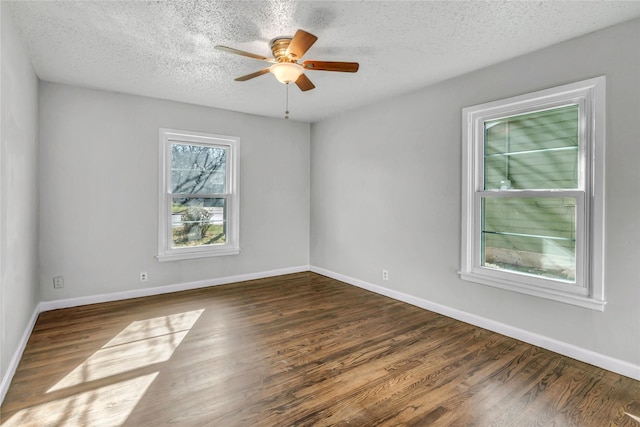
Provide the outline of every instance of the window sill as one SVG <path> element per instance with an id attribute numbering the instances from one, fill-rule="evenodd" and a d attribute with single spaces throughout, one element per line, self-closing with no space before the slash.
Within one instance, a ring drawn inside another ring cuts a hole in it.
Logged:
<path id="1" fill-rule="evenodd" d="M 239 248 L 226 248 L 213 251 L 184 252 L 157 255 L 156 258 L 159 262 L 174 261 L 204 258 L 222 256 L 237 255 L 241 252 Z"/>
<path id="2" fill-rule="evenodd" d="M 567 293 L 516 283 L 502 279 L 494 278 L 467 272 L 459 272 L 460 278 L 464 280 L 511 291 L 555 301 L 597 311 L 603 311 L 607 301 L 597 300 L 587 296 Z"/>

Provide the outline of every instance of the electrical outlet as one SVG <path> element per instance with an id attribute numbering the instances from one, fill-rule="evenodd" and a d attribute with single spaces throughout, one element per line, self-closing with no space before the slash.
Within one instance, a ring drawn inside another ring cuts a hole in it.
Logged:
<path id="1" fill-rule="evenodd" d="M 64 286 L 64 281 L 63 276 L 55 276 L 53 279 L 53 285 L 55 289 L 63 288 Z"/>
<path id="2" fill-rule="evenodd" d="M 139 278 L 140 282 L 146 282 L 148 279 L 148 274 L 145 272 L 141 272 Z"/>
<path id="3" fill-rule="evenodd" d="M 383 269 L 382 272 L 382 280 L 389 280 L 389 271 L 387 269 Z"/>

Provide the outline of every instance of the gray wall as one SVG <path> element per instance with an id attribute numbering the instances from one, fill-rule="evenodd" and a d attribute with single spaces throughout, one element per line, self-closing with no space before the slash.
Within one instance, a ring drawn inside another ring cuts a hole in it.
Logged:
<path id="1" fill-rule="evenodd" d="M 0 152 L 0 370 L 2 377 L 38 302 L 124 291 L 308 265 L 312 265 L 537 333 L 639 365 L 640 361 L 640 219 L 640 121 L 640 20 L 633 21 L 313 125 L 266 118 L 172 102 L 42 82 L 40 86 L 2 3 L 2 122 Z M 462 107 L 596 76 L 607 74 L 607 241 L 606 252 L 607 308 L 601 313 L 466 282 L 459 280 L 461 111 Z M 241 255 L 160 263 L 156 262 L 158 127 L 165 127 L 232 135 L 241 137 Z M 64 274 L 66 287 L 54 291 L 51 277 Z M 382 267 L 390 270 L 390 281 L 379 280 Z M 149 282 L 139 283 L 138 272 L 149 272 Z"/>
<path id="2" fill-rule="evenodd" d="M 309 265 L 310 124 L 262 117 L 154 99 L 40 82 L 40 215 L 41 297 L 44 301 L 125 291 Z M 240 255 L 167 262 L 157 262 L 158 174 L 158 130 L 162 127 L 236 136 L 241 137 L 240 178 L 240 243 L 242 250 Z M 64 275 L 64 289 L 53 289 L 52 276 Z M 138 274 L 143 271 L 148 272 L 149 282 L 140 283 Z"/>
<path id="3" fill-rule="evenodd" d="M 37 274 L 38 262 L 38 202 L 37 95 L 38 80 L 27 57 L 4 1 L 0 4 L 1 26 L 1 106 L 0 159 L 0 379 L 4 376 L 37 304 L 39 287 Z"/>
<path id="4" fill-rule="evenodd" d="M 311 262 L 314 266 L 571 344 L 635 364 L 640 364 L 640 218 L 640 51 L 640 20 L 635 20 L 447 81 L 407 95 L 391 99 L 312 125 Z M 608 303 L 603 313 L 463 281 L 456 275 L 460 266 L 461 156 L 461 108 L 468 106 L 598 76 L 607 75 L 606 242 L 606 298 Z M 390 281 L 381 281 L 381 268 L 389 269 Z"/>

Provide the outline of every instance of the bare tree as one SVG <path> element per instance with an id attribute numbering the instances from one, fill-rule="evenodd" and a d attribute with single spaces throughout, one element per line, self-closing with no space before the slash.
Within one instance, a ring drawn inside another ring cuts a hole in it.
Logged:
<path id="1" fill-rule="evenodd" d="M 171 148 L 172 150 L 172 193 L 186 193 L 190 194 L 205 193 L 211 194 L 225 192 L 224 170 L 226 166 L 226 150 L 221 148 L 204 146 L 193 145 L 173 144 Z"/>

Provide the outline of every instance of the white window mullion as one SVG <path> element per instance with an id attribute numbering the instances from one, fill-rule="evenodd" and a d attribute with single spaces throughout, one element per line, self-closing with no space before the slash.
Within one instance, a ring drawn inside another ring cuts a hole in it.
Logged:
<path id="1" fill-rule="evenodd" d="M 588 258 L 586 255 L 588 254 L 589 229 L 587 221 L 588 210 L 585 201 L 585 196 L 584 192 L 581 192 L 576 195 L 576 236 L 580 238 L 576 238 L 576 282 L 580 284 L 587 290 L 591 287 L 587 269 L 589 263 L 587 262 Z"/>
<path id="2" fill-rule="evenodd" d="M 472 253 L 473 260 L 472 265 L 475 270 L 483 268 L 481 264 L 482 260 L 481 258 L 482 242 L 482 234 L 479 232 L 482 228 L 482 209 L 483 191 L 476 191 L 474 198 L 473 206 L 474 212 L 474 220 L 473 233 L 474 233 Z"/>

